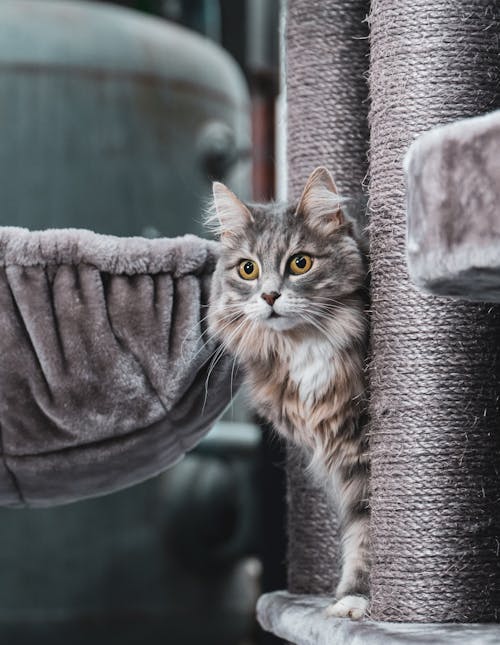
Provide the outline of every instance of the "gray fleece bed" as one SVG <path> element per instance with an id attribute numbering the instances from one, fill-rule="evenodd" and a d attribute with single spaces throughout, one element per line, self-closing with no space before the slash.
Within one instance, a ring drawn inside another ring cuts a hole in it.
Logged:
<path id="1" fill-rule="evenodd" d="M 211 277 L 217 257 L 217 244 L 193 236 L 171 239 L 118 238 L 73 229 L 36 232 L 7 227 L 0 229 L 0 506 L 47 506 L 110 492 L 151 477 L 179 460 L 208 430 L 230 400 L 232 360 L 224 354 L 206 382 L 216 344 L 208 340 L 204 321 Z"/>

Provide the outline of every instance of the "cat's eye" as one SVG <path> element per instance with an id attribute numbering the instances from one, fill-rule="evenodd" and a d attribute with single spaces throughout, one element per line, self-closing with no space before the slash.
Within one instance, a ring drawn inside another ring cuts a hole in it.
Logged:
<path id="1" fill-rule="evenodd" d="M 256 280 L 259 276 L 259 270 L 258 266 L 255 262 L 251 260 L 245 259 L 240 262 L 239 267 L 239 274 L 243 279 L 248 280 Z"/>
<path id="2" fill-rule="evenodd" d="M 312 259 L 310 255 L 304 254 L 296 254 L 290 258 L 288 266 L 290 272 L 295 275 L 300 275 L 304 274 L 310 270 L 312 266 Z"/>

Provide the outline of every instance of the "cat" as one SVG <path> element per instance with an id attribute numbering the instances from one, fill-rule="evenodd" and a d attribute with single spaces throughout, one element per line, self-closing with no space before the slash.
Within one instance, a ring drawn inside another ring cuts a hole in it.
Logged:
<path id="1" fill-rule="evenodd" d="M 260 414 L 269 420 L 276 431 L 301 447 L 308 456 L 310 473 L 319 481 L 337 506 L 342 532 L 342 571 L 334 602 L 327 610 L 329 615 L 359 619 L 366 613 L 368 605 L 369 547 L 369 512 L 368 499 L 369 462 L 367 439 L 364 370 L 367 337 L 366 258 L 355 224 L 346 213 L 332 177 L 324 167 L 318 167 L 310 176 L 296 206 L 243 204 L 223 183 L 213 184 L 214 209 L 210 221 L 220 239 L 221 253 L 213 277 L 208 315 L 209 330 L 242 365 L 252 399 Z"/>

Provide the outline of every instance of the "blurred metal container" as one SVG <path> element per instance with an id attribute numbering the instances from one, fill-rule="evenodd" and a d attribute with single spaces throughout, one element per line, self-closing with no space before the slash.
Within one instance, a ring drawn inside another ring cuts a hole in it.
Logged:
<path id="1" fill-rule="evenodd" d="M 118 235 L 174 235 L 190 232 L 201 233 L 200 210 L 209 195 L 210 178 L 225 180 L 244 197 L 248 197 L 250 132 L 248 95 L 242 74 L 229 56 L 214 43 L 179 26 L 131 11 L 101 4 L 47 0 L 1 0 L 0 5 L 0 177 L 0 224 L 38 228 L 75 226 Z"/>

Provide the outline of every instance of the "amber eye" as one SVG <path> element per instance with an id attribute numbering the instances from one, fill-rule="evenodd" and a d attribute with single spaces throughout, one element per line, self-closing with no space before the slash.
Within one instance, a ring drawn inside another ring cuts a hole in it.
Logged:
<path id="1" fill-rule="evenodd" d="M 310 255 L 304 254 L 297 254 L 292 256 L 289 262 L 289 269 L 292 274 L 297 275 L 301 275 L 307 272 L 311 269 L 312 265 L 312 259 Z"/>
<path id="2" fill-rule="evenodd" d="M 239 274 L 243 279 L 248 280 L 256 280 L 259 276 L 259 269 L 256 263 L 251 260 L 245 259 L 240 262 L 239 267 Z"/>

